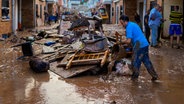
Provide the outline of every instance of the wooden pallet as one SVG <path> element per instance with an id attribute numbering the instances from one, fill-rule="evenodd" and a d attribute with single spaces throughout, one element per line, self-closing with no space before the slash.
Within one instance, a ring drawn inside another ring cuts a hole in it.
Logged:
<path id="1" fill-rule="evenodd" d="M 71 69 L 69 68 L 73 65 L 83 65 L 96 64 L 100 63 L 101 67 L 106 63 L 108 56 L 109 52 L 108 50 L 106 51 L 101 53 L 85 54 L 79 54 L 81 55 L 74 54 L 67 59 L 67 61 L 64 61 L 59 64 L 58 63 L 58 67 L 66 66 L 66 69 Z"/>

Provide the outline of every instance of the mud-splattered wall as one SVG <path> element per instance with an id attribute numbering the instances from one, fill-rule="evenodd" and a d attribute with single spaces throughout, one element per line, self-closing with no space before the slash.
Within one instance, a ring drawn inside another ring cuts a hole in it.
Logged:
<path id="1" fill-rule="evenodd" d="M 11 0 L 9 0 L 9 13 L 10 19 L 8 20 L 3 20 L 2 17 L 2 10 L 0 9 L 0 36 L 3 34 L 11 33 L 12 31 L 12 27 L 11 29 L 12 25 L 12 18 L 11 13 L 12 15 L 11 10 Z M 3 8 L 2 7 L 2 0 L 0 0 L 0 8 Z"/>
<path id="2" fill-rule="evenodd" d="M 35 26 L 34 17 L 34 5 L 33 1 L 35 0 L 22 0 L 22 24 L 23 28 L 31 28 Z"/>

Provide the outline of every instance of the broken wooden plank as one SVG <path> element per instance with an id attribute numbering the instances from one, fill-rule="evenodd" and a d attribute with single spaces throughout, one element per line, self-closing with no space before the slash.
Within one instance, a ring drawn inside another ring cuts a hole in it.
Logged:
<path id="1" fill-rule="evenodd" d="M 75 57 L 76 53 L 75 53 L 68 62 L 66 66 L 66 69 L 69 69 L 71 66 L 72 62 Z"/>
<path id="2" fill-rule="evenodd" d="M 57 50 L 55 51 L 59 51 L 70 46 L 70 44 L 68 44 L 63 46 L 59 47 L 61 46 L 53 47 Z"/>
<path id="3" fill-rule="evenodd" d="M 98 68 L 97 65 L 93 65 L 79 66 L 71 67 L 70 70 L 66 70 L 65 67 L 57 67 L 58 62 L 52 62 L 54 63 L 50 63 L 50 69 L 49 70 L 60 76 L 64 78 L 70 78 L 82 73 L 90 70 L 94 70 L 94 69 Z"/>
<path id="4" fill-rule="evenodd" d="M 101 67 L 104 65 L 107 60 L 109 53 L 109 52 L 110 51 L 106 50 L 103 57 L 101 61 Z"/>
<path id="5" fill-rule="evenodd" d="M 80 62 L 82 61 L 72 61 L 72 66 L 86 65 L 96 65 L 102 61 L 100 60 L 90 60 L 92 61 L 87 60 L 85 61 Z M 67 63 L 60 63 L 56 66 L 59 67 L 66 67 Z"/>
<path id="6" fill-rule="evenodd" d="M 61 54 L 63 55 L 58 55 L 50 57 L 46 59 L 44 59 L 50 63 L 56 61 L 57 59 L 61 59 L 65 57 L 66 54 Z"/>
<path id="7" fill-rule="evenodd" d="M 58 32 L 58 30 L 51 29 L 53 30 L 44 31 L 48 34 L 57 34 Z"/>
<path id="8" fill-rule="evenodd" d="M 60 59 L 65 57 L 68 51 L 65 50 L 61 52 L 57 52 L 50 54 L 43 54 L 36 56 L 46 61 L 51 62 L 56 61 L 54 60 Z"/>

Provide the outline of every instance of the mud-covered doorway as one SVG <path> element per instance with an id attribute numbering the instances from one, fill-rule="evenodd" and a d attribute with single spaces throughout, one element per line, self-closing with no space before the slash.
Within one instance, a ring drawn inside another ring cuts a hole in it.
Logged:
<path id="1" fill-rule="evenodd" d="M 129 16 L 130 21 L 134 21 L 134 14 L 136 13 L 137 7 L 137 0 L 124 0 L 125 4 L 125 13 L 128 17 Z"/>
<path id="2" fill-rule="evenodd" d="M 35 17 L 34 12 L 34 0 L 22 0 L 22 10 L 21 8 L 22 12 L 22 27 L 25 28 L 30 28 L 34 27 L 35 23 L 34 22 L 34 15 Z"/>

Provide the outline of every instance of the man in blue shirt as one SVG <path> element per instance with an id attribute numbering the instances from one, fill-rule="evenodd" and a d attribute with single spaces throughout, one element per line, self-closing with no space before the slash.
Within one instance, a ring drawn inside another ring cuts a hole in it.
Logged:
<path id="1" fill-rule="evenodd" d="M 161 22 L 160 22 L 162 17 L 161 16 L 158 10 L 160 6 L 157 4 L 156 4 L 152 10 L 151 10 L 149 15 L 149 19 L 148 23 L 151 30 L 151 46 L 155 47 L 159 47 L 157 43 L 158 31 L 158 27 L 159 27 Z"/>
<path id="2" fill-rule="evenodd" d="M 149 44 L 145 36 L 139 26 L 135 23 L 129 21 L 129 17 L 125 15 L 122 15 L 120 18 L 120 22 L 126 30 L 126 40 L 123 41 L 123 43 L 128 44 L 132 43 L 133 49 L 133 53 L 132 62 L 133 70 L 132 79 L 137 79 L 139 75 L 139 71 L 141 64 L 141 62 L 143 62 L 145 66 L 147 69 L 147 70 L 152 77 L 152 80 L 157 80 L 158 78 L 158 76 L 152 64 L 152 63 L 149 58 Z"/>

